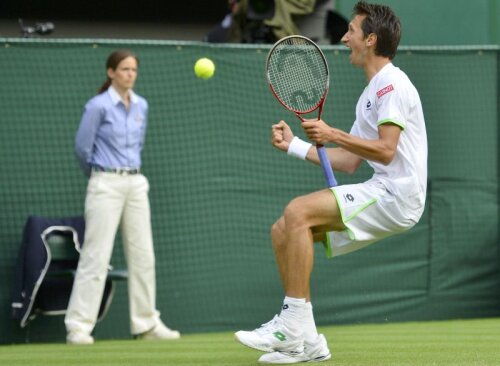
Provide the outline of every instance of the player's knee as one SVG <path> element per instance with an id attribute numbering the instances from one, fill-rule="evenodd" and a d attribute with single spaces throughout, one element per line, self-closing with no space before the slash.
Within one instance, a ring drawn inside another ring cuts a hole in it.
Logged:
<path id="1" fill-rule="evenodd" d="M 271 234 L 273 245 L 274 246 L 282 242 L 284 238 L 285 232 L 285 224 L 283 216 L 272 225 L 271 230 Z"/>
<path id="2" fill-rule="evenodd" d="M 286 223 L 288 227 L 293 228 L 302 226 L 307 225 L 307 221 L 308 213 L 303 204 L 301 204 L 301 198 L 294 198 L 286 207 L 284 213 L 284 218 Z"/>
<path id="3" fill-rule="evenodd" d="M 277 237 L 279 234 L 280 230 L 279 229 L 279 225 L 277 220 L 271 227 L 271 236 L 273 239 Z"/>

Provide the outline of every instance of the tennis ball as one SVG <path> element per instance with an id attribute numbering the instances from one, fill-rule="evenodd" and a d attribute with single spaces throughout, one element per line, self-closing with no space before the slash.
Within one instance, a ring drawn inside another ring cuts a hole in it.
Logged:
<path id="1" fill-rule="evenodd" d="M 207 58 L 201 58 L 196 61 L 194 68 L 194 71 L 197 77 L 204 79 L 209 79 L 214 75 L 215 69 L 215 65 L 212 60 L 211 60 Z"/>

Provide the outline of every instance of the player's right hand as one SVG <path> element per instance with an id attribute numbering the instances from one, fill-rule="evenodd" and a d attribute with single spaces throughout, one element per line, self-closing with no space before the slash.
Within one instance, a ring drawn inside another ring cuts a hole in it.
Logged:
<path id="1" fill-rule="evenodd" d="M 291 129 L 285 121 L 281 120 L 278 124 L 274 124 L 272 127 L 272 140 L 271 138 L 272 145 L 280 150 L 287 152 L 290 143 L 294 137 L 294 135 Z"/>

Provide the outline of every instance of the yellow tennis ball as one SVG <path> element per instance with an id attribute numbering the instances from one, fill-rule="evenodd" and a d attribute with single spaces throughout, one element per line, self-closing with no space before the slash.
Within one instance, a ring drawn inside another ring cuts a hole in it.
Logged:
<path id="1" fill-rule="evenodd" d="M 215 65 L 212 60 L 211 60 L 207 58 L 201 58 L 196 61 L 194 68 L 194 71 L 197 77 L 204 79 L 208 79 L 212 77 L 214 75 L 215 69 Z"/>

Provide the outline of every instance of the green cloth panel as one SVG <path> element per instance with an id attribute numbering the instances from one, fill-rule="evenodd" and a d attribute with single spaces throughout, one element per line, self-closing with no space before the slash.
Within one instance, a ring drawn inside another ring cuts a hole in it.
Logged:
<path id="1" fill-rule="evenodd" d="M 454 317 L 463 318 L 478 316 L 489 316 L 500 308 L 499 278 L 500 272 L 500 256 L 498 238 L 499 217 L 498 200 L 498 182 L 482 180 L 439 179 L 431 182 L 429 199 L 431 228 L 429 301 L 432 305 L 431 310 L 436 316 L 444 317 L 453 314 Z"/>

